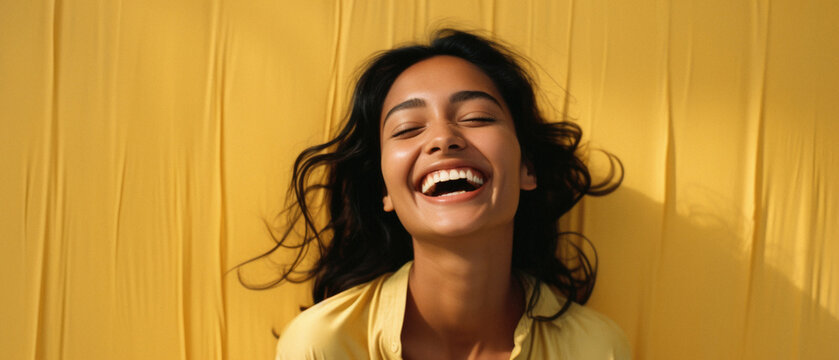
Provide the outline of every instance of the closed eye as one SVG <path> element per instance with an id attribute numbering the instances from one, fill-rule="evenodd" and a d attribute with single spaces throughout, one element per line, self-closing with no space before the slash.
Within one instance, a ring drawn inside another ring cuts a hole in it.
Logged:
<path id="1" fill-rule="evenodd" d="M 483 117 L 479 117 L 475 118 L 469 118 L 463 119 L 460 121 L 469 124 L 473 126 L 477 126 L 485 124 L 492 123 L 496 121 L 497 120 L 493 118 Z"/>
<path id="2" fill-rule="evenodd" d="M 402 129 L 399 130 L 392 134 L 392 138 L 402 137 L 406 137 L 412 133 L 422 129 L 422 127 L 417 126 L 415 127 L 410 127 Z"/>

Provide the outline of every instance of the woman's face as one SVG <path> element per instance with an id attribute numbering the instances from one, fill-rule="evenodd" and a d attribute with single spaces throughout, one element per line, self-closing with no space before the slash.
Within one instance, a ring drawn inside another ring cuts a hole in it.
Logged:
<path id="1" fill-rule="evenodd" d="M 536 181 L 523 164 L 512 118 L 507 107 L 491 79 L 476 66 L 460 58 L 449 56 L 436 56 L 409 67 L 395 81 L 385 99 L 380 120 L 381 164 L 386 190 L 382 205 L 386 211 L 395 211 L 403 225 L 414 238 L 432 238 L 466 236 L 501 227 L 512 227 L 521 189 L 530 190 L 536 188 Z"/>

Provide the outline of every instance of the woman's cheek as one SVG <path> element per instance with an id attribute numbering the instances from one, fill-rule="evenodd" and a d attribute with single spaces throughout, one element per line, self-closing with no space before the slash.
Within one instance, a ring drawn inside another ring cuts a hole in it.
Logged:
<path id="1" fill-rule="evenodd" d="M 382 146 L 382 173 L 389 193 L 397 192 L 397 187 L 408 184 L 410 171 L 413 165 L 413 152 L 410 147 L 405 144 L 386 144 Z"/>

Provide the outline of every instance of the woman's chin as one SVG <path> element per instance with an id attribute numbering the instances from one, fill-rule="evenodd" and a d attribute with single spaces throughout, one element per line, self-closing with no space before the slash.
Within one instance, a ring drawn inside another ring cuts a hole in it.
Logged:
<path id="1" fill-rule="evenodd" d="M 458 216 L 454 217 L 439 218 L 427 222 L 423 228 L 413 232 L 409 231 L 415 239 L 432 241 L 437 240 L 447 241 L 454 239 L 465 240 L 471 238 L 479 239 L 483 238 L 488 234 L 503 231 L 504 226 L 493 225 L 484 219 L 466 216 Z M 510 220 L 508 227 L 512 235 L 512 220 Z"/>

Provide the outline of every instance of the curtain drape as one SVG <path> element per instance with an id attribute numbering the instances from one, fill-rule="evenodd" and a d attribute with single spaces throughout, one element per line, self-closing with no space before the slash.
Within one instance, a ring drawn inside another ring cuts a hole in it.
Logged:
<path id="1" fill-rule="evenodd" d="M 284 284 L 267 291 L 244 290 L 232 268 L 274 245 L 264 223 L 283 208 L 293 158 L 302 149 L 327 138 L 342 121 L 355 71 L 373 52 L 426 37 L 432 30 L 446 26 L 487 31 L 532 60 L 545 112 L 555 119 L 567 115 L 582 126 L 594 173 L 605 171 L 603 148 L 621 158 L 626 177 L 620 190 L 606 197 L 585 199 L 564 221 L 593 240 L 599 256 L 599 278 L 590 306 L 612 317 L 627 333 L 637 359 L 839 359 L 839 115 L 839 3 L 830 0 L 452 1 L 89 0 L 77 2 L 0 0 L 0 316 L 0 358 L 17 359 L 270 359 L 277 332 L 309 302 L 309 284 Z M 251 272 L 267 278 L 269 266 Z"/>

